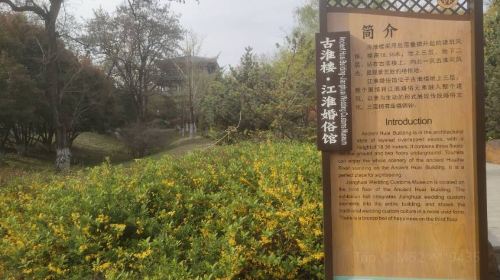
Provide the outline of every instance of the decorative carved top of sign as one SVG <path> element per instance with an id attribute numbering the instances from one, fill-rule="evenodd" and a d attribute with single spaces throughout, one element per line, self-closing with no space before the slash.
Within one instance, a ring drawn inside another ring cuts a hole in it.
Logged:
<path id="1" fill-rule="evenodd" d="M 470 0 L 382 0 L 378 1 L 368 0 L 327 0 L 327 4 L 329 7 L 340 8 L 354 8 L 361 9 L 380 10 L 398 12 L 418 13 L 427 14 L 456 15 L 466 15 L 470 13 Z"/>
<path id="2" fill-rule="evenodd" d="M 438 0 L 438 5 L 443 8 L 447 9 L 448 8 L 452 8 L 457 5 L 458 1 L 459 0 Z"/>

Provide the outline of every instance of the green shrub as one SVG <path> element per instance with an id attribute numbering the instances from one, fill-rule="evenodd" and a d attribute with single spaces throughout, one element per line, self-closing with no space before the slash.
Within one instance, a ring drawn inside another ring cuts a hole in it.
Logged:
<path id="1" fill-rule="evenodd" d="M 114 167 L 106 165 L 69 175 L 48 178 L 38 175 L 14 181 L 0 189 L 0 278 L 14 279 L 323 279 L 322 212 L 319 154 L 313 145 L 293 143 L 274 143 L 256 144 L 244 143 L 239 145 L 215 148 L 209 151 L 195 153 L 176 161 L 168 157 L 158 160 L 142 160 L 129 167 Z"/>

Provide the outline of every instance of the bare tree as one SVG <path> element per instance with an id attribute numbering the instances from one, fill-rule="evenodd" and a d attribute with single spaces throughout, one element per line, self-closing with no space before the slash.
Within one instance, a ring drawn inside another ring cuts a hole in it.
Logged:
<path id="1" fill-rule="evenodd" d="M 200 57 L 203 43 L 203 39 L 198 35 L 192 31 L 189 31 L 185 37 L 183 47 L 184 61 L 182 66 L 178 66 L 183 75 L 184 80 L 182 102 L 182 115 L 183 123 L 182 134 L 188 131 L 190 139 L 197 134 L 197 107 L 202 95 L 206 90 L 210 81 L 213 79 L 213 73 L 216 69 L 209 70 L 209 64 L 216 64 L 216 58 L 206 58 Z"/>
<path id="2" fill-rule="evenodd" d="M 95 17 L 88 23 L 86 40 L 91 47 L 95 56 L 102 59 L 103 64 L 109 67 L 108 74 L 113 77 L 117 84 L 123 91 L 131 96 L 136 112 L 138 122 L 143 122 L 147 120 L 148 98 L 157 92 L 159 71 L 157 62 L 172 55 L 178 47 L 178 43 L 181 38 L 182 30 L 176 16 L 172 15 L 168 4 L 163 4 L 158 0 L 145 1 L 130 0 L 118 7 L 114 15 L 101 10 L 95 13 Z"/>

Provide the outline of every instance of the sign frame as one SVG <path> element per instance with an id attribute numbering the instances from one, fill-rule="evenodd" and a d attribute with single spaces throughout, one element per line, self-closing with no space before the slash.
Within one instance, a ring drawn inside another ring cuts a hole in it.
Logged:
<path id="1" fill-rule="evenodd" d="M 472 74 L 473 80 L 472 84 L 475 95 L 475 139 L 474 143 L 476 152 L 474 160 L 476 161 L 475 177 L 477 192 L 477 215 L 476 219 L 479 255 L 479 279 L 488 279 L 488 235 L 486 190 L 485 125 L 485 97 L 484 74 L 484 45 L 483 22 L 483 0 L 467 0 L 467 7 L 459 7 L 466 10 L 462 16 L 454 12 L 450 14 L 440 13 L 399 11 L 397 7 L 391 6 L 388 10 L 381 7 L 371 8 L 366 5 L 362 7 L 335 7 L 331 3 L 346 2 L 341 0 L 319 0 L 320 35 L 328 33 L 328 14 L 332 12 L 357 13 L 363 13 L 377 15 L 385 15 L 420 18 L 470 21 L 472 28 Z M 333 280 L 335 276 L 334 270 L 333 233 L 333 206 L 332 195 L 336 192 L 332 188 L 330 158 L 331 152 L 322 150 L 323 203 L 324 211 L 324 225 L 325 279 Z M 434 0 L 424 0 L 429 3 Z M 449 9 L 444 6 L 444 10 Z M 398 2 L 407 2 L 402 0 Z"/>

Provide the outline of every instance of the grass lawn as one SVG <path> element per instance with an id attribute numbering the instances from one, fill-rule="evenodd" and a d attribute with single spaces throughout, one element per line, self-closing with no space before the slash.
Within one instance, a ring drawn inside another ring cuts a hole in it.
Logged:
<path id="1" fill-rule="evenodd" d="M 210 140 L 202 137 L 186 138 L 182 138 L 177 136 L 164 150 L 149 157 L 150 158 L 158 159 L 165 155 L 169 155 L 174 157 L 178 157 L 183 156 L 189 153 L 194 151 L 203 150 L 209 148 L 214 142 Z"/>
<path id="2" fill-rule="evenodd" d="M 76 165 L 86 166 L 99 164 L 103 162 L 108 158 L 112 163 L 119 163 L 132 159 L 127 147 L 120 141 L 112 136 L 88 132 L 80 134 L 74 142 L 72 149 L 73 154 Z"/>
<path id="3" fill-rule="evenodd" d="M 102 163 L 108 158 L 113 163 L 125 163 L 134 159 L 126 146 L 120 141 L 114 137 L 107 135 L 102 135 L 88 132 L 80 135 L 75 141 L 73 147 L 73 151 L 74 159 L 78 165 L 85 166 L 90 166 Z M 188 138 L 182 138 L 175 130 L 169 129 L 164 129 L 160 132 L 162 144 L 158 146 L 148 158 L 159 158 L 164 155 L 182 156 L 191 151 L 207 148 L 212 142 L 202 137 Z"/>
<path id="4" fill-rule="evenodd" d="M 0 186 L 4 185 L 7 181 L 13 178 L 18 178 L 28 174 L 35 173 L 49 172 L 53 172 L 53 166 L 48 159 L 41 159 L 30 157 L 23 157 L 16 154 L 6 154 L 0 162 Z"/>
<path id="5" fill-rule="evenodd" d="M 124 164 L 126 165 L 134 159 L 125 145 L 120 141 L 112 136 L 87 132 L 82 134 L 74 141 L 72 149 L 74 163 L 71 170 L 75 171 L 85 167 L 99 165 L 107 159 L 114 164 Z M 28 174 L 37 173 L 54 173 L 53 169 L 54 155 L 43 152 L 31 151 L 29 157 L 20 156 L 14 153 L 7 153 L 0 162 L 0 185 L 4 184 L 7 180 Z M 162 136 L 164 139 L 164 143 L 154 154 L 147 157 L 148 158 L 158 159 L 165 155 L 170 155 L 174 157 L 180 157 L 185 155 L 192 151 L 201 150 L 211 147 L 212 141 L 202 137 L 196 137 L 191 139 L 180 137 L 175 130 L 165 130 Z"/>

